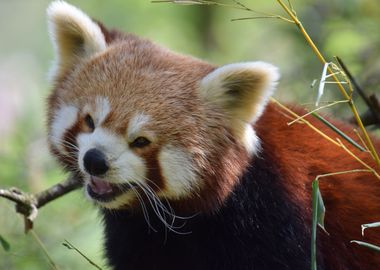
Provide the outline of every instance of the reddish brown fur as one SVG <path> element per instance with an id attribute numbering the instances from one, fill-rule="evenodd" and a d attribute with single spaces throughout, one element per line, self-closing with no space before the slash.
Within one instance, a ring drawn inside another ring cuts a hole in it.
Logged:
<path id="1" fill-rule="evenodd" d="M 147 183 L 150 188 L 156 192 L 160 190 L 164 190 L 165 188 L 165 183 L 162 175 L 161 168 L 159 164 L 158 159 L 159 150 L 157 149 L 153 149 L 147 153 L 142 153 L 142 155 L 141 155 L 144 159 L 146 163 L 146 167 L 148 168 L 148 172 L 146 178 L 149 179 L 154 179 L 154 183 L 150 183 L 150 182 Z"/>
<path id="2" fill-rule="evenodd" d="M 158 141 L 153 142 L 159 147 L 169 142 L 179 142 L 178 147 L 183 147 L 194 154 L 196 162 L 204 169 L 201 173 L 205 187 L 200 195 L 207 199 L 199 203 L 198 195 L 184 203 L 190 209 L 213 209 L 215 205 L 220 203 L 229 194 L 248 161 L 248 157 L 244 148 L 233 137 L 227 126 L 225 116 L 219 109 L 211 107 L 206 108 L 202 107 L 197 91 L 197 82 L 215 68 L 209 64 L 196 59 L 173 53 L 150 42 L 131 35 L 124 36 L 122 40 L 120 34 L 115 34 L 116 39 L 112 47 L 105 52 L 87 62 L 79 63 L 74 68 L 66 73 L 63 80 L 58 79 L 54 93 L 49 100 L 49 111 L 53 112 L 59 101 L 63 101 L 81 108 L 87 102 L 94 102 L 90 98 L 99 95 L 108 96 L 112 110 L 102 125 L 115 134 L 125 135 L 129 121 L 136 111 L 141 111 L 153 118 L 146 127 L 161 135 Z M 133 93 L 125 91 L 123 97 L 112 93 L 121 89 L 133 89 Z M 205 140 L 194 138 L 194 134 L 209 139 Z M 151 152 L 142 156 L 151 157 L 155 154 Z M 204 195 L 205 190 L 209 190 L 212 195 Z M 52 117 L 50 113 L 48 125 L 51 125 Z M 231 153 L 224 157 L 219 153 Z M 155 105 L 149 104 L 149 100 L 154 101 Z M 212 114 L 212 120 L 205 120 Z M 151 165 L 153 159 L 146 159 Z M 159 180 L 156 185 L 163 186 Z M 226 181 L 215 181 L 221 178 Z M 120 68 L 120 62 L 125 64 Z M 200 140 L 204 144 L 199 146 Z M 206 161 L 203 156 L 209 157 Z M 78 134 L 72 130 L 73 135 Z M 151 173 L 158 175 L 157 171 Z"/>
<path id="3" fill-rule="evenodd" d="M 55 91 L 49 100 L 49 126 L 51 126 L 53 109 L 58 105 L 58 99 L 69 103 L 75 101 L 78 107 L 83 106 L 82 101 L 92 102 L 91 97 L 98 95 L 108 96 L 113 111 L 102 125 L 115 133 L 125 136 L 128 123 L 138 108 L 153 118 L 147 127 L 164 136 L 154 141 L 155 146 L 140 153 L 151 169 L 148 173 L 148 178 L 156 180 L 159 188 L 166 189 L 157 160 L 159 148 L 169 142 L 180 142 L 179 146 L 194 154 L 194 159 L 202 170 L 198 172 L 205 184 L 198 195 L 178 202 L 174 200 L 173 205 L 177 210 L 199 210 L 208 211 L 216 209 L 232 191 L 249 162 L 249 158 L 243 146 L 236 141 L 226 123 L 225 115 L 217 108 L 200 106 L 200 101 L 196 91 L 197 82 L 214 69 L 211 65 L 196 59 L 172 53 L 150 42 L 131 35 L 124 36 L 116 32 L 109 32 L 101 25 L 107 43 L 113 47 L 89 61 L 79 62 L 56 81 Z M 317 175 L 363 168 L 363 166 L 344 151 L 323 138 L 305 125 L 295 124 L 288 127 L 289 120 L 275 104 L 269 104 L 265 112 L 254 127 L 265 148 L 269 150 L 284 181 L 283 186 L 289 198 L 303 209 L 306 224 L 311 224 L 311 182 Z M 343 269 L 347 267 L 354 269 L 375 269 L 374 265 L 380 265 L 380 256 L 367 249 L 348 243 L 354 239 L 380 244 L 379 230 L 367 230 L 365 238 L 361 237 L 360 224 L 380 221 L 380 181 L 369 173 L 353 173 L 348 175 L 334 176 L 321 179 L 320 186 L 326 206 L 326 228 L 330 235 L 320 232 L 318 240 L 321 244 L 322 251 L 328 258 L 328 263 L 331 269 Z M 370 155 L 348 147 L 357 155 L 371 166 L 376 167 Z M 313 124 L 333 138 L 338 136 L 316 120 L 311 120 Z M 339 122 L 334 123 L 354 138 L 352 127 Z M 118 89 L 133 89 L 133 98 L 127 90 L 124 96 L 112 95 Z M 80 131 L 79 122 L 68 131 L 74 136 Z M 67 159 L 60 157 L 62 162 L 70 164 Z M 376 140 L 376 148 L 380 150 L 380 142 Z M 349 265 L 341 262 L 342 258 L 349 261 Z M 52 151 L 57 157 L 57 150 L 52 146 Z M 298 113 L 303 114 L 304 110 L 296 109 Z"/>
<path id="4" fill-rule="evenodd" d="M 369 173 L 352 173 L 338 176 L 332 176 L 320 179 L 320 187 L 326 207 L 326 229 L 330 235 L 320 231 L 318 237 L 323 249 L 318 251 L 326 255 L 331 269 L 342 269 L 343 261 L 348 258 L 350 269 L 376 269 L 380 264 L 380 254 L 355 244 L 350 244 L 350 240 L 357 240 L 366 241 L 380 245 L 380 229 L 374 229 L 366 230 L 365 237 L 361 237 L 361 224 L 380 221 L 380 181 Z M 286 122 L 290 122 L 281 109 L 271 103 L 262 117 L 256 125 L 256 129 L 263 142 L 271 151 L 283 177 L 287 180 L 283 185 L 289 196 L 295 203 L 304 207 L 305 211 L 305 222 L 311 225 L 311 182 L 317 175 L 356 169 L 364 169 L 362 165 L 342 149 L 323 138 L 314 131 L 305 125 L 295 124 L 289 127 Z M 348 148 L 369 165 L 376 169 L 375 164 L 369 153 L 361 152 L 348 145 Z M 317 120 L 310 119 L 313 124 L 332 138 L 339 136 Z M 341 122 L 333 122 L 353 138 L 358 136 L 352 131 L 353 127 Z M 380 141 L 374 138 L 376 150 L 380 150 Z M 296 109 L 299 114 L 305 114 L 304 110 Z"/>

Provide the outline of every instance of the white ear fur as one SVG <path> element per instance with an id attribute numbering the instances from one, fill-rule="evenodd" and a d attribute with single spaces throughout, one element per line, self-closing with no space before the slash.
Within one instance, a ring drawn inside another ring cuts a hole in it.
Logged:
<path id="1" fill-rule="evenodd" d="M 274 93 L 277 82 L 280 76 L 277 67 L 264 62 L 248 62 L 244 63 L 238 63 L 226 65 L 216 69 L 202 79 L 200 85 L 200 92 L 201 96 L 205 101 L 222 110 L 226 115 L 230 122 L 230 126 L 235 134 L 247 147 L 251 152 L 258 142 L 248 142 L 247 134 L 252 134 L 251 128 L 251 124 L 255 123 L 259 119 L 265 108 L 270 96 Z"/>
<path id="2" fill-rule="evenodd" d="M 229 64 L 216 69 L 203 78 L 200 85 L 200 89 L 202 97 L 209 102 L 216 104 L 226 112 L 229 116 L 234 117 L 246 122 L 253 123 L 257 120 L 262 113 L 267 103 L 270 96 L 274 93 L 275 87 L 280 76 L 277 67 L 265 62 L 249 62 L 245 63 L 241 63 Z"/>
<path id="3" fill-rule="evenodd" d="M 98 24 L 91 20 L 91 18 L 77 8 L 63 1 L 54 1 L 49 6 L 47 10 L 48 24 L 50 36 L 55 50 L 56 58 L 56 67 L 53 68 L 52 75 L 56 78 L 77 61 L 91 56 L 106 49 L 106 43 L 105 38 Z"/>

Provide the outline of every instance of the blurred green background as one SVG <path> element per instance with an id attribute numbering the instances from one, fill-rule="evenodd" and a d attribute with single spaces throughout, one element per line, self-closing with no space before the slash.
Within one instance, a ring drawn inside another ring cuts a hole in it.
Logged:
<path id="1" fill-rule="evenodd" d="M 310 87 L 313 80 L 320 78 L 322 66 L 293 25 L 277 19 L 262 19 L 230 22 L 234 18 L 249 17 L 255 15 L 241 10 L 211 6 L 189 6 L 164 3 L 152 3 L 148 0 L 85 0 L 68 1 L 79 7 L 92 17 L 104 22 L 106 26 L 135 33 L 155 41 L 176 51 L 202 58 L 217 64 L 254 60 L 261 60 L 271 62 L 279 66 L 283 75 L 276 96 L 283 101 L 291 101 L 303 104 L 314 104 L 317 90 Z M 53 58 L 53 53 L 47 31 L 45 10 L 50 1 L 44 0 L 0 0 L 0 187 L 15 186 L 30 192 L 38 192 L 66 177 L 48 152 L 45 134 L 45 101 L 50 89 L 47 78 L 48 69 Z M 292 2 L 304 25 L 327 58 L 331 60 L 334 55 L 340 56 L 353 72 L 363 87 L 369 92 L 379 92 L 380 70 L 380 4 L 378 0 L 304 0 Z M 66 239 L 100 265 L 104 266 L 101 244 L 102 240 L 101 221 L 96 209 L 77 191 L 42 208 L 35 223 L 35 231 L 42 240 L 59 269 L 91 269 L 90 265 L 75 252 L 64 247 L 61 243 Z M 42 250 L 30 234 L 24 236 L 22 218 L 14 213 L 14 204 L 0 198 L 0 234 L 11 244 L 11 250 L 7 252 L 0 247 L 0 269 L 49 269 L 50 267 Z M 285 15 L 276 1 L 260 0 L 240 1 L 255 10 Z M 324 100 L 340 100 L 339 92 L 332 86 L 327 86 Z M 338 113 L 344 118 L 350 118 L 350 113 L 346 108 L 339 107 L 332 110 L 332 114 Z"/>

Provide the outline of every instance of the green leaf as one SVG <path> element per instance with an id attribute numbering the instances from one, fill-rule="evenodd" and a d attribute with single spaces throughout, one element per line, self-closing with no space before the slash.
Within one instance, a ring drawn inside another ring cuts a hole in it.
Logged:
<path id="1" fill-rule="evenodd" d="M 317 268 L 316 253 L 316 237 L 318 218 L 318 189 L 319 189 L 317 180 L 312 181 L 312 228 L 311 249 L 311 268 L 312 270 L 316 270 Z"/>
<path id="2" fill-rule="evenodd" d="M 354 243 L 355 243 L 361 246 L 363 246 L 375 251 L 380 252 L 380 247 L 369 243 L 355 240 L 353 240 L 349 242 Z"/>
<path id="3" fill-rule="evenodd" d="M 319 85 L 318 91 L 318 95 L 317 100 L 315 105 L 318 106 L 321 98 L 324 92 L 324 90 L 327 74 L 327 70 L 328 66 L 332 63 L 325 63 L 323 69 Z"/>
<path id="4" fill-rule="evenodd" d="M 317 218 L 317 222 L 320 227 L 325 231 L 324 223 L 326 208 L 325 208 L 321 193 L 319 187 L 317 187 L 317 195 L 318 199 L 317 212 L 318 213 Z"/>
<path id="5" fill-rule="evenodd" d="M 352 145 L 357 148 L 361 151 L 366 151 L 366 149 L 365 149 L 351 138 L 346 134 L 331 123 L 320 115 L 315 112 L 312 113 L 312 115 L 323 123 L 331 129 L 338 134 L 344 139 Z"/>
<path id="6" fill-rule="evenodd" d="M 319 187 L 319 183 L 317 179 L 315 179 L 312 183 L 312 227 L 311 250 L 311 269 L 313 270 L 317 270 L 317 264 L 316 247 L 317 225 L 321 227 L 325 232 L 324 221 L 326 209 L 324 205 L 321 193 Z"/>
<path id="7" fill-rule="evenodd" d="M 5 251 L 9 251 L 10 249 L 10 245 L 8 241 L 6 241 L 0 234 L 0 243 L 3 248 Z"/>
<path id="8" fill-rule="evenodd" d="M 370 228 L 380 227 L 380 222 L 374 222 L 376 223 L 363 224 L 361 225 L 362 231 L 362 236 L 364 236 L 364 233 L 365 229 Z"/>

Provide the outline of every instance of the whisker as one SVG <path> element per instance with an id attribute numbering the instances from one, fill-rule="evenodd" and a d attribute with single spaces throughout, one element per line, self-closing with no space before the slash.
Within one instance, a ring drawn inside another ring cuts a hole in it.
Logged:
<path id="1" fill-rule="evenodd" d="M 186 220 L 186 219 L 190 219 L 198 215 L 199 215 L 199 213 L 195 213 L 195 214 L 188 216 L 183 216 L 175 215 L 176 218 Z M 174 213 L 174 211 L 171 206 L 170 203 L 167 198 L 164 197 L 165 202 L 169 205 L 167 206 L 170 207 L 171 211 L 169 212 Z M 147 181 L 149 182 L 158 188 L 159 188 L 158 185 L 151 180 L 145 177 L 141 177 L 143 178 Z M 153 189 L 152 192 L 154 192 Z"/>
<path id="2" fill-rule="evenodd" d="M 145 221 L 147 222 L 149 228 L 153 230 L 154 232 L 158 232 L 157 231 L 150 223 L 149 214 L 146 207 L 144 202 L 141 196 L 138 192 L 133 185 L 126 181 L 126 182 L 136 195 L 141 205 Z"/>
<path id="3" fill-rule="evenodd" d="M 152 207 L 152 209 L 161 222 L 165 225 L 165 227 L 173 231 L 174 231 L 175 227 L 172 226 L 166 221 L 165 216 L 161 211 L 163 210 L 161 206 L 158 203 L 156 199 L 146 187 L 147 186 L 142 186 L 140 183 L 138 184 L 147 196 L 147 198 L 149 202 Z"/>
<path id="4" fill-rule="evenodd" d="M 150 187 L 146 185 L 142 185 L 141 183 L 137 183 L 141 188 L 146 195 L 150 204 L 151 204 L 153 210 L 159 219 L 165 226 L 166 228 L 175 233 L 180 234 L 188 234 L 192 232 L 180 232 L 176 229 L 182 229 L 185 225 L 185 223 L 180 226 L 174 226 L 174 224 L 176 216 L 174 213 L 174 211 L 170 205 L 170 211 L 168 210 L 155 193 Z M 166 219 L 170 215 L 172 219 L 170 224 L 168 223 Z"/>
<path id="5" fill-rule="evenodd" d="M 58 143 L 68 147 L 69 148 L 71 148 L 79 151 L 79 147 L 76 145 L 68 141 L 63 139 L 64 138 L 54 137 L 56 136 L 52 136 L 50 137 L 58 141 Z M 69 138 L 74 140 L 77 138 L 73 137 L 69 137 Z M 72 134 L 71 136 L 73 136 Z"/>

